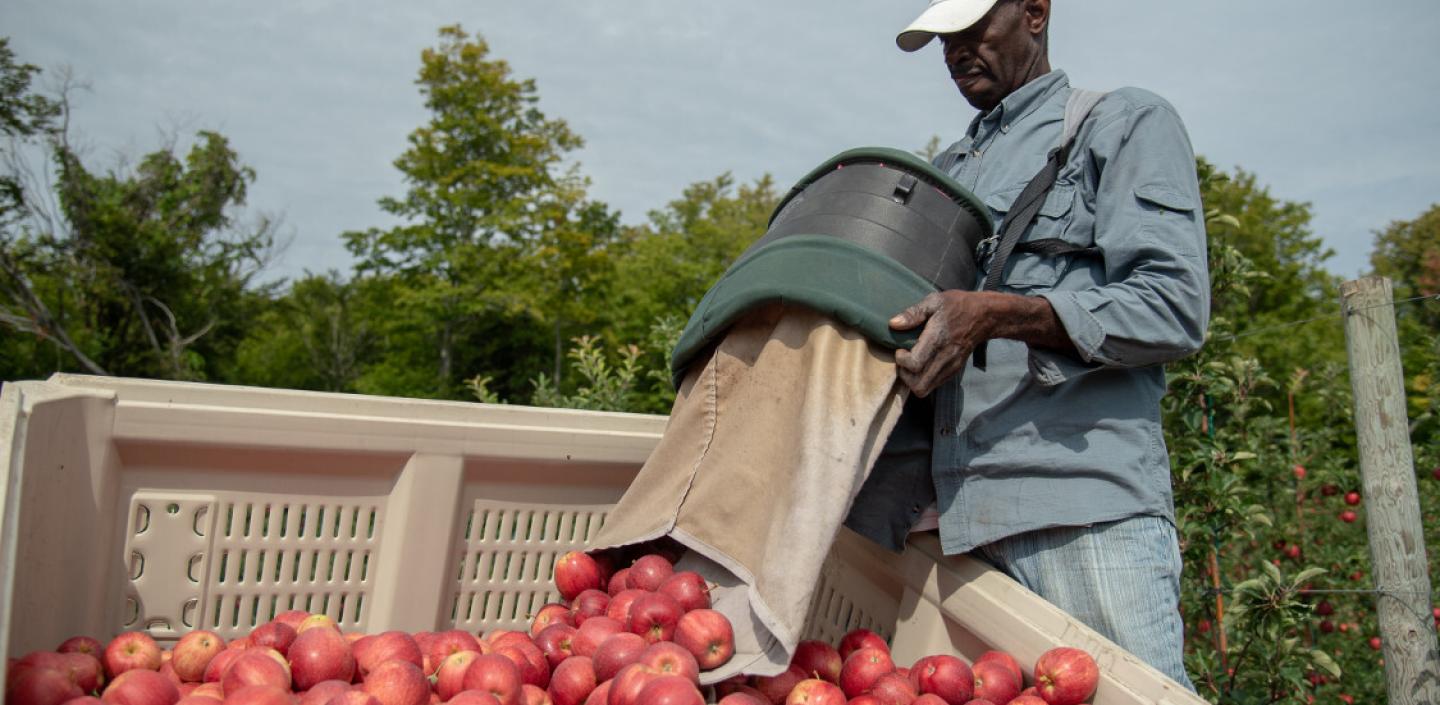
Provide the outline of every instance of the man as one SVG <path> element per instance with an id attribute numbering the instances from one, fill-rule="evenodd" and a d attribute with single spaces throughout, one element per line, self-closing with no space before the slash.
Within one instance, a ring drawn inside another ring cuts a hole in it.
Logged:
<path id="1" fill-rule="evenodd" d="M 935 293 L 891 319 L 893 329 L 923 328 L 914 349 L 895 352 L 900 377 L 918 397 L 935 396 L 932 468 L 942 543 L 947 553 L 973 552 L 1190 688 L 1182 663 L 1182 625 L 1178 611 L 1179 554 L 1167 457 L 1158 406 L 1165 389 L 1163 364 L 1195 352 L 1203 342 L 1208 316 L 1206 245 L 1193 153 L 1182 123 L 1170 105 L 1149 92 L 1127 87 L 1107 94 L 1090 112 L 1023 241 L 1054 239 L 1073 246 L 1067 255 L 1017 250 L 1008 258 L 998 290 Z M 916 51 L 938 36 L 953 83 L 979 113 L 962 139 L 935 162 L 988 205 L 1001 228 L 1017 196 L 1060 143 L 1069 87 L 1065 73 L 1051 70 L 1048 57 L 1049 0 L 935 0 L 896 40 L 902 50 Z M 971 355 L 984 341 L 988 365 L 976 369 Z"/>

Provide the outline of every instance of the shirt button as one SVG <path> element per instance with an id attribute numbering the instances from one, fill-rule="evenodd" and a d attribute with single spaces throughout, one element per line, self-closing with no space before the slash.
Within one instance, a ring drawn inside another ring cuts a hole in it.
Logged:
<path id="1" fill-rule="evenodd" d="M 972 149 L 969 154 L 971 158 L 978 158 L 981 154 L 980 150 L 976 149 Z"/>

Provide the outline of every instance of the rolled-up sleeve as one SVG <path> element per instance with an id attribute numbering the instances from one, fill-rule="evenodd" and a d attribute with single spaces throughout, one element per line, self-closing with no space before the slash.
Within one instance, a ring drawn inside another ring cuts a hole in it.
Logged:
<path id="1" fill-rule="evenodd" d="M 1167 104 L 1139 105 L 1097 125 L 1087 149 L 1099 175 L 1095 193 L 1095 244 L 1102 256 L 1106 284 L 1075 290 L 1054 290 L 1041 294 L 1051 303 L 1081 358 L 1033 347 L 1030 366 L 1044 384 L 1055 384 L 1097 368 L 1147 366 L 1176 360 L 1195 352 L 1203 344 L 1209 316 L 1209 289 L 1204 222 L 1192 148 L 1180 119 Z"/>

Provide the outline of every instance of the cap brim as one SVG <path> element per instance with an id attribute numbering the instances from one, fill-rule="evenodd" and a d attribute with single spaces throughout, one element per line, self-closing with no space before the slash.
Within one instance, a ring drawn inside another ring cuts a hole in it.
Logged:
<path id="1" fill-rule="evenodd" d="M 896 36 L 896 43 L 899 48 L 907 52 L 917 51 L 929 43 L 934 36 L 958 32 L 968 28 L 980 20 L 994 5 L 997 0 L 947 0 L 931 4 L 918 18 Z"/>

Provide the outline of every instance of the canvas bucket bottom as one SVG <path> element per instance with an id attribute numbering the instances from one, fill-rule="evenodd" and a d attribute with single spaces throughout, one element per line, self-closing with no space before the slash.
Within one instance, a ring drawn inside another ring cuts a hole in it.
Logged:
<path id="1" fill-rule="evenodd" d="M 772 675 L 784 671 L 799 640 L 820 571 L 837 532 L 902 411 L 906 394 L 896 375 L 892 351 L 808 308 L 774 303 L 748 312 L 712 347 L 706 359 L 688 368 L 662 439 L 616 507 L 611 511 L 596 541 L 596 548 L 627 546 L 667 537 L 689 548 L 676 567 L 696 571 L 717 587 L 711 592 L 712 606 L 729 617 L 736 631 L 736 655 L 728 664 L 704 676 L 709 684 L 738 673 Z"/>

